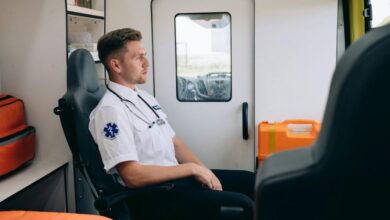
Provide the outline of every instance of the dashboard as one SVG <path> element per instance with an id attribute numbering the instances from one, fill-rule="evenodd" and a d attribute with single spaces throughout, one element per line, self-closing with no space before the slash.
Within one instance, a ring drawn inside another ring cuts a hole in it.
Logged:
<path id="1" fill-rule="evenodd" d="M 231 97 L 231 72 L 213 72 L 202 76 L 194 77 L 187 77 L 177 76 L 177 83 L 178 99 L 181 101 L 229 101 Z"/>

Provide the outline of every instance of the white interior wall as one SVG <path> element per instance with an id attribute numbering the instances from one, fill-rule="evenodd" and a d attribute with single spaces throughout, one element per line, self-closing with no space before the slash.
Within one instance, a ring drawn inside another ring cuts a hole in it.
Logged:
<path id="1" fill-rule="evenodd" d="M 255 6 L 255 118 L 253 123 L 257 124 L 264 120 L 273 121 L 281 121 L 287 119 L 313 119 L 321 122 L 323 116 L 328 94 L 331 79 L 336 62 L 337 28 L 337 0 L 255 0 Z M 152 0 L 141 1 L 137 0 L 118 0 L 107 2 L 107 31 L 124 27 L 132 27 L 142 31 L 144 38 L 143 42 L 152 65 L 152 34 L 150 4 Z M 151 65 L 148 81 L 143 88 L 152 93 L 153 89 L 153 69 Z"/>
<path id="2" fill-rule="evenodd" d="M 149 60 L 150 64 L 148 78 L 146 84 L 140 86 L 138 87 L 147 91 L 151 94 L 155 93 L 154 92 L 153 83 L 153 68 L 152 45 L 152 39 L 151 16 L 151 12 L 150 7 L 151 0 L 120 0 L 110 1 L 106 0 L 106 32 L 121 28 L 129 27 L 141 31 L 143 38 L 143 44 L 147 52 L 147 56 Z"/>
<path id="3" fill-rule="evenodd" d="M 255 0 L 255 57 L 255 72 L 256 76 L 255 85 L 256 92 L 255 121 L 257 123 L 263 120 L 278 121 L 295 118 L 306 118 L 321 121 L 326 103 L 330 82 L 336 62 L 337 16 L 337 0 Z M 115 1 L 107 1 L 107 14 L 106 27 L 108 31 L 124 27 L 136 28 L 142 32 L 144 38 L 143 43 L 149 55 L 148 56 L 152 65 L 152 38 L 150 6 L 151 0 L 142 1 L 136 0 L 119 0 Z M 153 68 L 151 65 L 148 81 L 142 88 L 153 93 Z"/>
<path id="4" fill-rule="evenodd" d="M 2 74 L 2 91 L 20 98 L 24 100 L 27 119 L 28 124 L 36 127 L 37 145 L 37 149 L 35 158 L 33 164 L 43 160 L 60 161 L 67 161 L 71 160 L 71 155 L 61 127 L 59 117 L 53 114 L 53 109 L 57 104 L 58 99 L 66 92 L 66 51 L 65 4 L 63 0 L 37 0 L 33 1 L 25 0 L 2 0 L 0 3 L 0 71 Z M 69 204 L 71 211 L 73 204 Z"/>
<path id="5" fill-rule="evenodd" d="M 41 157 L 58 157 L 62 158 L 66 155 L 70 155 L 63 133 L 58 116 L 54 115 L 53 109 L 57 104 L 58 99 L 66 92 L 66 70 L 65 15 L 65 5 L 63 0 L 47 0 L 25 1 L 2 0 L 0 10 L 0 39 L 2 39 L 2 43 L 0 43 L 0 72 L 2 72 L 2 87 L 4 92 L 11 94 L 24 100 L 25 104 L 27 119 L 29 124 L 36 127 L 37 137 L 37 152 L 36 159 L 41 159 Z"/>
<path id="6" fill-rule="evenodd" d="M 255 59 L 256 123 L 264 120 L 277 121 L 288 119 L 313 119 L 318 121 L 322 120 L 327 99 L 330 82 L 336 62 L 337 16 L 337 0 L 256 0 L 255 37 Z"/>

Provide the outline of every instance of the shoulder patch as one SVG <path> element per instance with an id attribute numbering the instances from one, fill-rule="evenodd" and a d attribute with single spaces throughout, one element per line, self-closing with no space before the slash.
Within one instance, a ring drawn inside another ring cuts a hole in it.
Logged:
<path id="1" fill-rule="evenodd" d="M 119 132 L 119 130 L 118 126 L 114 123 L 113 123 L 109 122 L 111 123 L 107 123 L 103 130 L 105 137 L 112 140 L 113 139 L 116 137 Z"/>

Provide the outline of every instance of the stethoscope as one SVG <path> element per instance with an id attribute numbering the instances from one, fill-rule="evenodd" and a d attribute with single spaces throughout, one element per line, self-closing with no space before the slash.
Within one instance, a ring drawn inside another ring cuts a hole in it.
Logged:
<path id="1" fill-rule="evenodd" d="M 137 106 L 131 101 L 121 96 L 114 91 L 106 84 L 106 88 L 112 93 L 119 98 L 121 102 L 125 105 L 128 110 L 139 119 L 147 124 L 149 128 L 152 128 L 154 124 L 156 124 L 160 126 L 165 124 L 166 122 L 162 119 L 160 117 L 154 109 L 150 106 L 148 102 L 146 102 L 138 93 L 137 95 L 149 108 L 152 112 L 156 115 L 157 119 L 156 121 L 150 122 L 146 120 L 147 118 Z M 130 103 L 144 116 L 142 117 L 140 116 L 130 109 L 126 102 Z"/>

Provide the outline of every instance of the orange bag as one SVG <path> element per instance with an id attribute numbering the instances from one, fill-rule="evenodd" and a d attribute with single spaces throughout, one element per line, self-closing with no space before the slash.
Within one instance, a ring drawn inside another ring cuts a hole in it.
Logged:
<path id="1" fill-rule="evenodd" d="M 35 154 L 35 128 L 27 125 L 25 120 L 24 109 L 24 105 L 23 101 L 12 96 L 3 94 L 0 94 L 0 176 L 1 176 L 15 170 L 25 163 L 33 159 Z"/>
<path id="2" fill-rule="evenodd" d="M 260 123 L 258 129 L 258 157 L 259 163 L 271 154 L 282 151 L 301 147 L 310 146 L 314 141 L 317 137 L 320 129 L 320 123 L 313 120 L 306 120 L 299 119 L 295 120 L 286 120 L 282 122 L 278 123 L 269 123 L 266 121 Z"/>
<path id="3" fill-rule="evenodd" d="M 96 215 L 88 214 L 66 213 L 53 212 L 49 212 L 43 211 L 45 212 L 35 211 L 0 211 L 0 219 L 15 220 L 69 220 L 110 220 L 110 218 L 105 217 Z"/>

